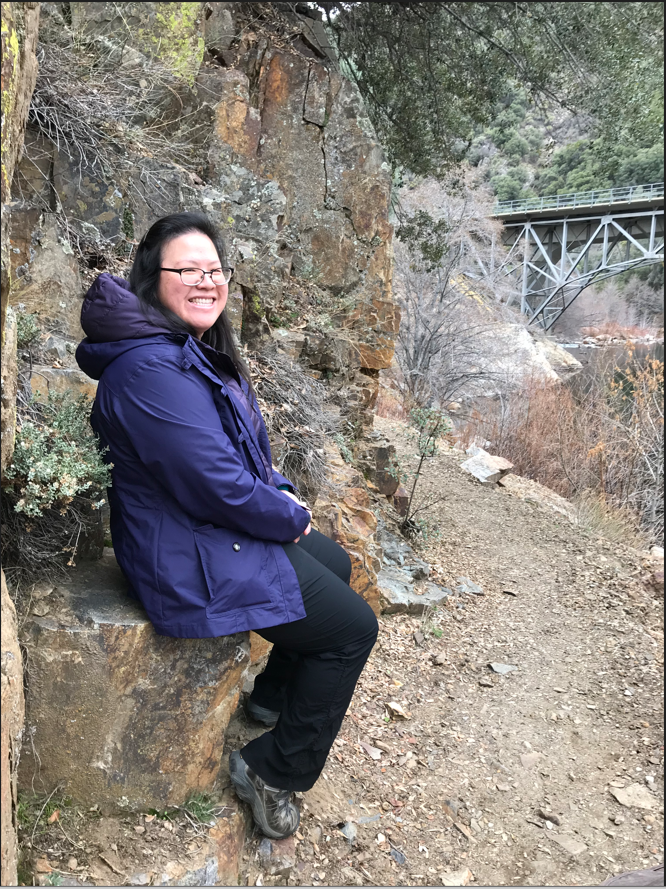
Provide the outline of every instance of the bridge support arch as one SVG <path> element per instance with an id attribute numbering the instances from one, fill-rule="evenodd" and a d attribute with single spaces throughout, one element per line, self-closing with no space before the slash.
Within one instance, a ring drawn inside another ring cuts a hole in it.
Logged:
<path id="1" fill-rule="evenodd" d="M 638 190 L 628 201 L 623 189 L 597 193 L 607 198 L 596 206 L 589 200 L 595 193 L 538 199 L 542 205 L 568 198 L 588 198 L 588 203 L 572 201 L 573 206 L 541 206 L 536 209 L 515 206 L 515 201 L 510 207 L 496 206 L 495 215 L 504 218 L 504 242 L 511 248 L 503 266 L 506 273 L 520 278 L 521 310 L 531 322 L 549 330 L 585 288 L 601 280 L 631 269 L 664 261 L 664 229 L 663 184 L 631 188 Z"/>

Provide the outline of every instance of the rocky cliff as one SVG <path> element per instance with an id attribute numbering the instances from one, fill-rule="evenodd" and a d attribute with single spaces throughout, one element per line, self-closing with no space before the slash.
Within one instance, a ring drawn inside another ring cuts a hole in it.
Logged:
<path id="1" fill-rule="evenodd" d="M 19 386 L 93 394 L 95 385 L 74 368 L 73 349 L 82 335 L 78 318 L 84 290 L 100 270 L 126 274 L 137 241 L 158 217 L 181 210 L 204 210 L 222 229 L 235 270 L 229 312 L 248 354 L 276 354 L 323 385 L 329 426 L 364 458 L 369 475 L 386 462 L 386 445 L 372 429 L 372 410 L 378 394 L 379 372 L 390 364 L 400 316 L 391 294 L 392 229 L 389 223 L 390 173 L 356 88 L 339 72 L 320 21 L 293 12 L 293 4 L 230 3 L 42 3 L 39 52 L 40 67 L 22 153 L 7 197 L 10 251 L 7 260 L 8 303 L 20 313 L 33 315 L 42 333 L 31 349 L 32 368 L 19 376 Z M 84 760 L 110 809 L 115 787 L 123 786 L 123 797 L 161 805 L 182 801 L 188 790 L 212 787 L 216 776 L 215 751 L 203 744 L 206 763 L 191 762 L 192 787 L 160 777 L 148 790 L 138 761 L 128 759 L 122 735 L 132 723 L 130 699 L 104 713 L 81 693 L 85 663 L 93 663 L 103 700 L 120 689 L 139 689 L 143 681 L 138 657 L 116 657 L 110 637 L 136 653 L 135 635 L 149 652 L 157 676 L 170 672 L 162 648 L 136 615 L 106 613 L 91 636 L 73 617 L 82 594 L 80 576 L 41 596 L 25 622 L 24 641 L 33 659 L 36 699 L 27 701 L 27 720 L 39 742 L 40 725 L 62 723 L 63 713 L 55 688 L 64 681 L 86 741 L 77 749 L 78 732 L 72 732 L 65 760 L 44 743 L 39 781 L 47 791 L 59 781 L 77 790 L 76 765 Z M 320 488 L 314 515 L 323 529 L 347 546 L 354 562 L 353 585 L 378 610 L 376 522 L 362 477 L 343 461 L 330 436 L 324 456 L 329 466 L 328 479 Z M 246 641 L 238 640 L 239 661 L 230 652 L 228 681 L 201 682 L 217 735 L 221 735 L 231 712 L 209 689 L 222 682 L 227 700 L 237 702 L 245 664 L 253 658 Z M 201 692 L 187 687 L 190 668 L 176 673 L 186 699 Z M 27 785 L 39 770 L 31 756 L 23 773 Z M 275 441 L 279 463 L 285 465 L 290 445 Z M 22 94 L 32 92 L 29 70 L 22 77 Z M 165 750 L 151 749 L 154 762 L 164 762 Z M 100 577 L 103 565 L 85 577 Z"/>
<path id="2" fill-rule="evenodd" d="M 10 288 L 10 266 L 8 229 L 10 216 L 6 209 L 11 196 L 11 184 L 17 160 L 22 150 L 24 129 L 37 72 L 36 48 L 38 33 L 39 3 L 2 3 L 2 161 L 0 184 L 2 206 L 0 286 L 1 290 L 0 323 L 2 342 L 2 414 L 1 425 L 2 445 L 0 470 L 2 474 L 11 459 L 14 441 L 16 385 L 16 325 L 13 316 L 7 313 Z M 15 607 L 9 595 L 3 571 L 1 579 L 2 589 L 1 614 L 1 671 L 2 723 L 0 752 L 1 786 L 0 861 L 3 885 L 17 885 L 17 848 L 16 837 L 17 769 L 21 748 L 24 712 L 22 661 L 18 640 Z"/>

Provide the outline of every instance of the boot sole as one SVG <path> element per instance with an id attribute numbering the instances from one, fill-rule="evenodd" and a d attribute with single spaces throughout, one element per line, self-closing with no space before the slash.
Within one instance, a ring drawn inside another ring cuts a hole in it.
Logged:
<path id="1" fill-rule="evenodd" d="M 251 806 L 255 822 L 266 836 L 272 839 L 283 839 L 291 835 L 297 830 L 300 823 L 300 817 L 294 829 L 287 834 L 279 833 L 268 826 L 263 808 L 254 787 L 247 778 L 243 761 L 239 753 L 235 750 L 231 755 L 229 764 L 231 780 L 238 796 Z"/>

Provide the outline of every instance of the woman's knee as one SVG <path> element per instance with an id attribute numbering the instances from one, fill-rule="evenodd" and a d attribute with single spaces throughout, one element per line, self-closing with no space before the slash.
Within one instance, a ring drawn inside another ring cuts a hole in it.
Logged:
<path id="1" fill-rule="evenodd" d="M 340 545 L 338 556 L 339 565 L 338 566 L 339 570 L 335 572 L 346 584 L 350 584 L 352 569 L 352 563 L 349 554 Z"/>
<path id="2" fill-rule="evenodd" d="M 363 609 L 357 625 L 359 634 L 359 638 L 366 642 L 371 649 L 377 640 L 379 629 L 378 620 L 374 612 L 368 603 L 363 601 L 364 608 Z"/>
<path id="3" fill-rule="evenodd" d="M 351 558 L 345 549 L 340 544 L 325 536 L 321 542 L 326 552 L 327 560 L 327 567 L 345 583 L 349 585 L 351 580 L 352 566 Z"/>

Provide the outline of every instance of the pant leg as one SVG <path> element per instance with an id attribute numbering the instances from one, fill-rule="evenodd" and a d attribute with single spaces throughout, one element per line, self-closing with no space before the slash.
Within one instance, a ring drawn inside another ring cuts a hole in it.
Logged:
<path id="1" fill-rule="evenodd" d="M 307 552 L 336 575 L 348 585 L 350 581 L 352 565 L 349 556 L 343 547 L 322 533 L 312 529 L 309 535 L 301 535 L 297 545 Z"/>
<path id="2" fill-rule="evenodd" d="M 274 644 L 263 672 L 256 677 L 251 697 L 253 702 L 262 707 L 278 712 L 283 710 L 286 688 L 299 662 L 299 653 Z M 348 585 L 351 575 L 351 561 L 347 553 L 340 545 L 314 529 L 307 535 L 301 535 L 298 546 L 335 574 Z"/>
<path id="3" fill-rule="evenodd" d="M 298 661 L 285 690 L 284 704 L 276 728 L 249 743 L 242 751 L 242 756 L 251 768 L 271 786 L 286 790 L 309 790 L 318 779 L 334 740 L 339 730 L 359 676 L 375 643 L 378 630 L 377 620 L 369 605 L 335 574 L 298 545 L 288 544 L 283 547 L 297 573 L 307 617 L 300 620 L 257 632 L 283 650 L 297 653 Z"/>

